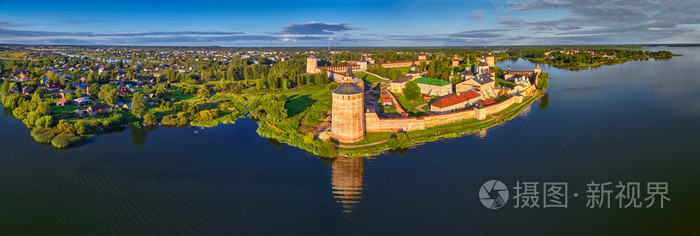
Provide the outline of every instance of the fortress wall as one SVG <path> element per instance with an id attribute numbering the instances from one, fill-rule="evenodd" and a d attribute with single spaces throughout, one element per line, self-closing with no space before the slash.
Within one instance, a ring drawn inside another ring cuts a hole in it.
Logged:
<path id="1" fill-rule="evenodd" d="M 422 130 L 426 128 L 441 125 L 457 122 L 468 119 L 475 118 L 477 114 L 473 108 L 468 110 L 463 110 L 450 113 L 430 115 L 421 117 L 391 118 L 379 118 L 376 113 L 365 113 L 366 121 L 366 132 L 386 132 L 405 131 Z"/>
<path id="2" fill-rule="evenodd" d="M 515 96 L 511 96 L 505 100 L 495 104 L 485 107 L 482 111 L 482 112 L 486 112 L 486 115 L 497 113 L 505 109 L 514 103 L 515 103 Z"/>
<path id="3" fill-rule="evenodd" d="M 365 113 L 366 131 L 369 132 L 388 132 L 405 131 L 418 130 L 425 129 L 425 123 L 417 117 L 395 118 L 379 118 L 376 113 Z"/>
<path id="4" fill-rule="evenodd" d="M 385 68 L 405 67 L 409 67 L 415 62 L 416 64 L 420 64 L 422 62 L 430 63 L 430 61 L 428 60 L 417 60 L 415 61 L 406 61 L 390 62 L 380 63 L 381 66 Z"/>
<path id="5" fill-rule="evenodd" d="M 369 132 L 387 132 L 406 131 L 423 130 L 430 127 L 453 123 L 477 117 L 477 110 L 473 108 L 471 109 L 442 114 L 437 114 L 420 117 L 392 118 L 379 118 L 376 113 L 365 113 L 366 131 Z M 482 110 L 487 115 L 498 113 L 515 103 L 515 97 L 512 96 L 505 100 L 487 107 Z M 533 90 L 532 88 L 528 87 L 529 92 Z"/>

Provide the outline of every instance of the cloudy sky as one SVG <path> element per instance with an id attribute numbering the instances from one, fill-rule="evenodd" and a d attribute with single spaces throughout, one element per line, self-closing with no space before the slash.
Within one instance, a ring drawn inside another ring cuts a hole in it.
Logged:
<path id="1" fill-rule="evenodd" d="M 585 44 L 700 43 L 700 0 L 505 0 L 442 0 L 438 1 L 416 0 L 360 0 L 337 2 L 281 0 L 237 1 L 211 0 L 190 1 L 174 0 L 158 2 L 144 0 L 98 1 L 30 1 L 0 0 L 0 43 L 94 45 L 171 45 L 196 46 L 325 46 L 329 43 L 333 46 L 465 46 L 498 45 Z"/>

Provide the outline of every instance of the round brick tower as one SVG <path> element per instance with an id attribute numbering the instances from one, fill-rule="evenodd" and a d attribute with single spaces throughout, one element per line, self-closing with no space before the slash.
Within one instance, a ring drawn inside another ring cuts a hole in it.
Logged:
<path id="1" fill-rule="evenodd" d="M 311 54 L 307 59 L 306 72 L 311 74 L 316 73 L 316 69 L 318 61 L 318 59 L 314 56 L 316 55 Z"/>
<path id="2" fill-rule="evenodd" d="M 331 137 L 338 142 L 347 143 L 352 143 L 360 141 L 364 138 L 365 134 L 364 92 L 357 84 L 353 83 L 352 79 L 345 78 L 343 82 L 334 90 L 332 92 L 332 112 Z"/>

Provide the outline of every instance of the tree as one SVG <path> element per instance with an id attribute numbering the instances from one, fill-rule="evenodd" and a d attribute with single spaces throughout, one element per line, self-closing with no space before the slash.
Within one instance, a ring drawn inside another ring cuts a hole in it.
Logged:
<path id="1" fill-rule="evenodd" d="M 402 91 L 404 96 L 408 99 L 411 100 L 416 100 L 420 98 L 421 96 L 420 89 L 416 83 L 412 81 L 408 81 Z"/>
<path id="2" fill-rule="evenodd" d="M 140 118 L 147 112 L 147 109 L 145 101 L 144 96 L 141 92 L 135 92 L 132 98 L 132 107 L 131 109 L 133 114 Z"/>
<path id="3" fill-rule="evenodd" d="M 118 99 L 118 94 L 117 90 L 114 86 L 107 84 L 103 85 L 102 85 L 98 94 L 98 98 L 104 102 L 112 106 L 116 104 Z"/>
<path id="4" fill-rule="evenodd" d="M 47 128 L 53 126 L 53 120 L 52 116 L 46 115 L 40 118 L 35 122 L 37 127 L 42 127 Z"/>
<path id="5" fill-rule="evenodd" d="M 157 124 L 158 122 L 156 116 L 153 114 L 148 113 L 150 114 L 144 114 L 144 123 L 149 124 Z"/>
<path id="6" fill-rule="evenodd" d="M 328 83 L 329 79 L 327 71 L 324 69 L 322 69 L 320 73 L 315 77 L 315 84 L 318 85 L 323 85 L 327 83 Z"/>
<path id="7" fill-rule="evenodd" d="M 549 76 L 547 72 L 542 72 L 540 73 L 539 74 L 539 79 L 538 79 L 536 87 L 543 90 L 548 88 L 549 84 L 548 85 Z"/>
<path id="8" fill-rule="evenodd" d="M 201 85 L 201 86 L 197 92 L 197 94 L 199 97 L 206 98 L 210 98 L 211 94 L 206 85 Z"/>
<path id="9" fill-rule="evenodd" d="M 88 94 L 93 95 L 97 95 L 99 92 L 99 85 L 96 83 L 92 83 L 88 89 Z"/>

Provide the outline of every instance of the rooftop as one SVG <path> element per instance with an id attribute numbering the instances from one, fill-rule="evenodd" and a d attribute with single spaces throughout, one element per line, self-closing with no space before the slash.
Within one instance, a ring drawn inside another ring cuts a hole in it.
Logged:
<path id="1" fill-rule="evenodd" d="M 399 78 L 392 81 L 390 82 L 395 83 L 403 83 L 410 80 L 410 79 L 414 77 L 411 76 L 406 76 Z"/>
<path id="2" fill-rule="evenodd" d="M 432 103 L 431 106 L 433 106 L 441 108 L 449 107 L 460 103 L 468 101 L 468 100 L 480 97 L 479 93 L 473 90 L 469 90 L 469 91 L 463 93 L 457 94 L 452 94 L 444 97 Z"/>
<path id="3" fill-rule="evenodd" d="M 364 92 L 360 89 L 358 85 L 354 84 L 355 83 L 343 82 L 345 83 L 341 83 L 335 90 L 331 91 L 336 94 L 355 94 Z"/>
<path id="4" fill-rule="evenodd" d="M 421 77 L 414 80 L 412 80 L 416 83 L 426 84 L 428 85 L 441 86 L 451 85 L 451 83 L 449 82 L 437 79 Z"/>

